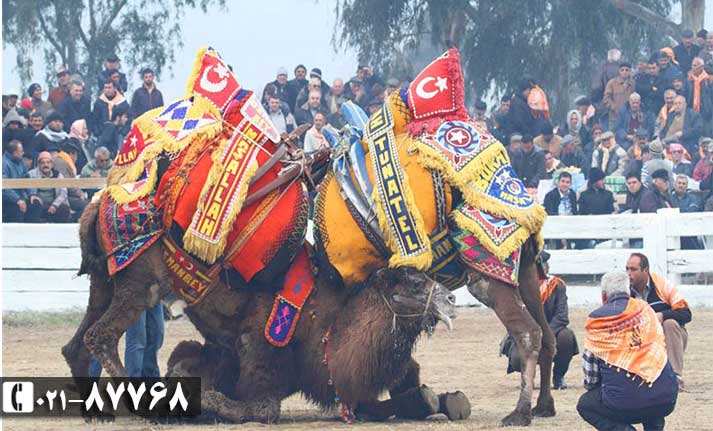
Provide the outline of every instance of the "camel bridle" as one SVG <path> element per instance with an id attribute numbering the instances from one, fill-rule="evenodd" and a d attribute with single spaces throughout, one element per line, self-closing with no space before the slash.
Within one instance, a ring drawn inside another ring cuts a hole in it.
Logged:
<path id="1" fill-rule="evenodd" d="M 386 306 L 392 314 L 392 327 L 391 332 L 393 333 L 396 329 L 397 317 L 404 318 L 408 318 L 421 317 L 425 320 L 428 313 L 428 309 L 432 301 L 432 299 L 435 288 L 439 283 L 432 281 L 432 285 L 428 295 L 426 303 L 424 309 L 421 313 L 407 314 L 401 314 L 396 312 L 382 291 L 380 294 Z"/>

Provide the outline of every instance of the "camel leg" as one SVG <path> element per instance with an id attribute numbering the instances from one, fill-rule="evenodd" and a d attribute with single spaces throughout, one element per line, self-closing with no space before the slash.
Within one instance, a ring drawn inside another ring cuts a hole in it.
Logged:
<path id="1" fill-rule="evenodd" d="M 556 343 L 554 335 L 551 330 L 545 316 L 543 307 L 540 296 L 539 286 L 540 282 L 538 272 L 535 264 L 521 268 L 519 279 L 519 288 L 520 294 L 530 314 L 538 324 L 542 332 L 542 343 L 539 356 L 540 374 L 540 390 L 536 405 L 532 412 L 533 416 L 544 417 L 550 417 L 555 415 L 555 411 L 554 400 L 551 393 L 552 367 L 556 348 Z"/>
<path id="2" fill-rule="evenodd" d="M 90 274 L 90 280 L 89 301 L 86 312 L 83 319 L 74 335 L 66 345 L 62 349 L 62 353 L 66 361 L 69 366 L 73 377 L 83 377 L 87 376 L 91 356 L 84 343 L 84 336 L 87 331 L 102 315 L 108 308 L 111 302 L 112 294 L 112 286 L 106 274 Z"/>
<path id="3" fill-rule="evenodd" d="M 88 349 L 101 363 L 103 367 L 111 377 L 126 377 L 127 373 L 119 357 L 118 350 L 118 341 L 129 326 L 135 322 L 143 311 L 155 305 L 167 292 L 170 287 L 168 273 L 162 260 L 160 246 L 156 244 L 148 249 L 134 262 L 114 277 L 114 289 L 110 306 L 100 319 L 91 326 L 84 336 L 84 341 Z"/>
<path id="4" fill-rule="evenodd" d="M 529 313 L 517 289 L 496 280 L 484 278 L 477 274 L 473 274 L 473 279 L 468 286 L 469 292 L 486 305 L 494 310 L 497 316 L 505 326 L 509 334 L 514 338 L 521 356 L 521 386 L 520 395 L 515 410 L 502 420 L 503 426 L 528 426 L 532 420 L 531 403 L 534 376 L 542 337 L 542 331 L 537 323 Z"/>
<path id="5" fill-rule="evenodd" d="M 222 418 L 238 423 L 251 422 L 274 423 L 279 420 L 280 407 L 281 405 L 280 400 L 275 398 L 269 398 L 253 399 L 245 401 L 239 400 L 232 400 L 220 392 L 216 391 L 206 391 L 202 393 L 201 405 L 203 412 L 210 412 Z"/>

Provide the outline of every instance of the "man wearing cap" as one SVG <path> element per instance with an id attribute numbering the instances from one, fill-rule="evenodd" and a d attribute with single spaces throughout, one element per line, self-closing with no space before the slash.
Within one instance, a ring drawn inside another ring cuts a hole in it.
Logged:
<path id="1" fill-rule="evenodd" d="M 662 78 L 665 84 L 666 88 L 670 88 L 673 86 L 673 82 L 676 77 L 682 76 L 681 72 L 677 65 L 671 63 L 671 57 L 663 50 L 661 50 L 654 55 L 659 66 L 659 73 Z M 672 50 L 670 54 L 673 54 Z"/>
<path id="2" fill-rule="evenodd" d="M 699 145 L 700 149 L 699 154 L 700 159 L 697 161 L 694 169 L 692 178 L 696 181 L 700 182 L 707 177 L 713 172 L 713 161 L 711 157 L 713 153 L 713 138 L 701 138 Z"/>
<path id="3" fill-rule="evenodd" d="M 631 297 L 645 301 L 649 304 L 662 328 L 665 338 L 665 347 L 672 369 L 680 388 L 683 388 L 683 357 L 687 344 L 688 335 L 685 325 L 691 322 L 692 314 L 689 306 L 675 286 L 667 279 L 651 271 L 648 257 L 641 253 L 632 253 L 626 263 L 626 269 L 628 274 Z"/>
<path id="4" fill-rule="evenodd" d="M 117 90 L 116 85 L 113 80 L 108 80 L 103 83 L 102 93 L 95 102 L 92 114 L 92 121 L 89 125 L 94 134 L 98 136 L 102 134 L 104 126 L 112 117 L 112 113 L 114 109 L 121 108 L 123 112 L 129 113 L 130 107 L 123 95 Z"/>
<path id="5" fill-rule="evenodd" d="M 512 157 L 512 166 L 518 176 L 522 181 L 526 188 L 530 188 L 537 189 L 540 179 L 544 178 L 546 172 L 544 155 L 542 151 L 535 149 L 531 135 L 526 135 L 522 137 L 522 142 L 519 150 L 514 151 Z"/>
<path id="6" fill-rule="evenodd" d="M 62 101 L 57 110 L 63 119 L 65 131 L 69 132 L 72 124 L 76 121 L 82 119 L 86 121 L 88 125 L 92 123 L 91 104 L 88 96 L 84 94 L 84 84 L 80 81 L 72 81 L 70 84 L 69 96 Z"/>
<path id="7" fill-rule="evenodd" d="M 124 133 L 125 127 L 129 120 L 128 113 L 124 106 L 117 106 L 112 112 L 111 121 L 106 122 L 104 125 L 103 130 L 97 141 L 97 146 L 103 146 L 109 149 L 114 156 L 119 152 L 124 142 Z"/>
<path id="8" fill-rule="evenodd" d="M 596 167 L 602 170 L 606 176 L 623 176 L 625 167 L 628 160 L 627 152 L 615 142 L 615 136 L 610 130 L 601 135 L 599 144 L 592 154 L 592 167 Z"/>
<path id="9" fill-rule="evenodd" d="M 128 88 L 128 83 L 126 77 L 126 75 L 118 70 L 121 68 L 120 61 L 117 55 L 113 53 L 107 56 L 103 64 L 104 68 L 97 76 L 97 84 L 98 92 L 102 91 L 104 83 L 111 78 L 112 73 L 116 72 L 119 73 L 119 77 L 117 89 L 121 94 L 125 94 Z"/>
<path id="10" fill-rule="evenodd" d="M 557 276 L 549 275 L 549 265 L 550 253 L 543 250 L 541 256 L 547 278 L 540 283 L 540 296 L 547 322 L 556 338 L 556 354 L 554 358 L 553 379 L 553 389 L 568 389 L 564 379 L 568 370 L 572 357 L 580 353 L 575 335 L 568 326 L 569 322 L 566 283 Z M 516 344 L 509 334 L 501 343 L 500 354 L 508 357 L 508 364 L 507 373 L 521 372 L 521 360 Z"/>
<path id="11" fill-rule="evenodd" d="M 688 176 L 686 177 L 691 177 L 693 173 L 693 166 L 690 161 L 685 158 L 684 155 L 685 149 L 680 143 L 674 143 L 669 146 L 669 151 L 671 155 L 671 160 L 673 164 L 673 173 Z"/>
<path id="12" fill-rule="evenodd" d="M 648 112 L 655 116 L 658 114 L 664 102 L 664 92 L 667 88 L 663 78 L 659 72 L 659 67 L 655 58 L 651 58 L 646 65 L 645 73 L 638 73 L 635 77 L 635 92 L 641 95 L 642 106 L 643 110 Z"/>
<path id="13" fill-rule="evenodd" d="M 644 213 L 655 213 L 659 209 L 672 207 L 669 196 L 669 190 L 670 184 L 668 171 L 664 169 L 658 169 L 652 173 L 652 187 L 645 189 L 642 193 L 639 205 L 639 212 Z"/>
<path id="14" fill-rule="evenodd" d="M 19 95 L 23 92 L 19 91 L 11 91 L 7 94 L 3 95 L 3 108 L 2 115 L 4 120 L 7 114 L 12 111 L 16 111 L 17 106 L 17 102 L 19 98 Z"/>
<path id="15" fill-rule="evenodd" d="M 560 162 L 563 167 L 573 167 L 577 168 L 585 175 L 588 173 L 589 163 L 583 151 L 577 147 L 575 138 L 570 135 L 565 135 L 560 141 L 561 152 L 560 153 Z"/>
<path id="16" fill-rule="evenodd" d="M 367 94 L 364 89 L 363 82 L 359 77 L 355 76 L 350 79 L 348 88 L 346 92 L 346 97 L 353 102 L 358 105 L 364 108 L 367 102 Z"/>
<path id="17" fill-rule="evenodd" d="M 681 34 L 681 42 L 677 46 L 673 48 L 674 55 L 678 62 L 683 74 L 687 74 L 690 69 L 693 58 L 697 56 L 701 48 L 694 43 L 694 35 L 692 31 L 686 28 Z"/>
<path id="18" fill-rule="evenodd" d="M 82 151 L 79 143 L 74 138 L 70 138 L 61 145 L 60 151 L 53 155 L 53 163 L 54 169 L 60 173 L 64 178 L 76 178 L 78 175 L 76 164 L 79 154 Z M 68 204 L 77 219 L 79 217 L 88 203 L 87 194 L 82 190 L 78 188 L 68 188 L 67 191 Z"/>
<path id="19" fill-rule="evenodd" d="M 386 92 L 389 94 L 400 89 L 401 84 L 399 80 L 395 78 L 389 78 L 386 83 Z"/>
<path id="20" fill-rule="evenodd" d="M 69 94 L 70 72 L 63 66 L 59 66 L 56 71 L 56 75 L 58 82 L 57 87 L 52 87 L 50 90 L 48 99 L 54 108 L 54 109 L 58 109 L 61 103 Z"/>
<path id="21" fill-rule="evenodd" d="M 586 215 L 612 214 L 614 211 L 614 204 L 615 200 L 611 191 L 605 189 L 604 181 L 605 175 L 600 168 L 592 167 L 589 172 L 587 189 L 580 194 L 578 204 L 579 214 Z"/>
<path id="22" fill-rule="evenodd" d="M 14 109 L 11 109 L 3 119 L 2 128 L 2 135 L 3 149 L 9 141 L 15 139 L 20 141 L 24 144 L 28 143 L 24 140 L 27 139 L 26 133 L 27 120 Z"/>
<path id="23" fill-rule="evenodd" d="M 298 94 L 300 93 L 302 89 L 307 87 L 308 82 L 305 77 L 307 71 L 304 65 L 301 64 L 294 68 L 294 72 L 295 78 L 289 81 L 288 82 L 286 90 L 288 99 L 288 102 L 291 112 L 296 112 L 296 102 Z"/>
<path id="24" fill-rule="evenodd" d="M 4 189 L 2 191 L 2 221 L 8 223 L 16 223 L 25 221 L 30 204 L 27 189 Z M 2 175 L 3 179 L 18 179 L 27 177 L 27 171 L 23 161 L 24 152 L 22 143 L 18 140 L 13 139 L 9 141 L 3 154 Z"/>
<path id="25" fill-rule="evenodd" d="M 673 163 L 669 160 L 665 159 L 663 145 L 659 139 L 656 139 L 649 144 L 649 148 L 651 155 L 651 159 L 644 161 L 641 172 L 642 183 L 648 188 L 652 186 L 652 179 L 651 175 L 655 170 L 663 169 L 669 172 L 669 180 L 672 181 Z"/>
<path id="26" fill-rule="evenodd" d="M 28 221 L 32 223 L 38 223 L 47 221 L 51 222 L 66 223 L 70 221 L 70 209 L 68 205 L 67 192 L 67 188 L 39 188 L 29 190 L 30 198 L 31 201 L 38 199 L 42 207 L 42 211 Z M 41 151 L 38 156 L 38 166 L 27 173 L 30 178 L 64 178 L 63 175 L 54 169 L 52 155 L 46 151 Z"/>
<path id="27" fill-rule="evenodd" d="M 541 134 L 535 137 L 533 141 L 536 147 L 543 151 L 549 151 L 554 157 L 558 158 L 561 151 L 560 140 L 561 142 L 561 137 L 554 134 L 553 127 L 549 121 L 542 123 Z"/>
<path id="28" fill-rule="evenodd" d="M 263 91 L 263 95 L 262 99 L 265 100 L 265 92 L 268 85 L 272 84 L 275 88 L 275 93 L 279 99 L 284 102 L 289 104 L 289 100 L 287 86 L 288 88 L 288 75 L 286 67 L 279 67 L 277 71 L 276 79 L 268 83 Z"/>
<path id="29" fill-rule="evenodd" d="M 708 127 L 704 127 L 704 132 L 709 133 L 713 130 L 710 123 L 713 121 L 713 77 L 705 71 L 703 58 L 698 57 L 694 57 L 692 61 L 692 67 L 687 77 L 687 92 L 686 96 L 690 107 L 695 111 L 700 113 L 704 121 Z"/>
<path id="30" fill-rule="evenodd" d="M 627 103 L 630 95 L 634 92 L 634 82 L 631 76 L 632 69 L 630 63 L 626 62 L 622 62 L 619 66 L 619 72 L 618 76 L 610 80 L 607 84 L 604 92 L 603 103 L 607 109 L 609 117 L 608 126 L 608 130 L 613 130 L 616 123 L 618 111 Z"/>
<path id="31" fill-rule="evenodd" d="M 37 112 L 41 113 L 43 117 L 46 117 L 47 115 L 53 108 L 50 102 L 42 100 L 42 95 L 43 91 L 41 85 L 37 83 L 32 83 L 28 88 L 28 98 L 22 101 L 28 105 L 28 112 Z"/>
<path id="32" fill-rule="evenodd" d="M 33 145 L 36 151 L 48 151 L 50 147 L 57 147 L 63 142 L 68 139 L 68 134 L 63 129 L 63 120 L 59 113 L 53 112 L 48 115 L 45 127 L 35 135 Z"/>
<path id="33" fill-rule="evenodd" d="M 603 275 L 601 282 L 601 299 L 603 305 L 589 314 L 585 327 L 585 348 L 583 354 L 584 387 L 588 391 L 579 398 L 577 410 L 583 419 L 598 430 L 636 430 L 631 424 L 643 423 L 644 430 L 664 430 L 665 418 L 674 410 L 678 392 L 677 381 L 667 354 L 666 341 L 654 310 L 644 301 L 631 297 L 629 290 L 629 278 L 625 272 L 615 272 Z"/>
<path id="34" fill-rule="evenodd" d="M 660 139 L 676 138 L 681 142 L 689 153 L 693 153 L 697 149 L 698 141 L 702 134 L 703 122 L 700 114 L 687 107 L 686 97 L 679 95 L 674 98 L 673 111 L 669 115 L 666 126 L 662 129 L 659 135 Z"/>
<path id="35" fill-rule="evenodd" d="M 615 129 L 616 139 L 617 143 L 627 151 L 634 143 L 637 130 L 653 130 L 654 124 L 654 117 L 650 112 L 642 110 L 642 105 L 641 96 L 634 91 L 629 97 L 628 103 L 623 106 L 618 112 Z"/>
<path id="36" fill-rule="evenodd" d="M 508 153 L 510 158 L 512 159 L 513 155 L 521 149 L 522 141 L 522 135 L 516 134 L 512 134 L 509 138 L 509 144 L 507 147 Z"/>
<path id="37" fill-rule="evenodd" d="M 133 94 L 131 102 L 131 113 L 135 118 L 150 110 L 164 105 L 163 97 L 161 91 L 156 86 L 154 72 L 151 68 L 145 68 L 141 70 L 142 86 L 136 89 Z"/>
<path id="38" fill-rule="evenodd" d="M 524 135 L 536 135 L 540 131 L 536 129 L 536 122 L 531 109 L 527 101 L 532 89 L 532 82 L 528 79 L 522 79 L 519 84 L 516 92 L 511 100 L 510 108 L 508 116 L 508 123 L 512 132 Z"/>

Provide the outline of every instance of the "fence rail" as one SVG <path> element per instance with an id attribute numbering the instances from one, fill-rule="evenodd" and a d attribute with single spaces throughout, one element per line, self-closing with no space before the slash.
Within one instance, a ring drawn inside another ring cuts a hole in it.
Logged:
<path id="1" fill-rule="evenodd" d="M 679 213 L 675 210 L 663 210 L 656 214 L 548 217 L 543 232 L 545 239 L 586 239 L 617 240 L 610 243 L 620 248 L 605 247 L 583 250 L 550 250 L 552 256 L 550 263 L 552 273 L 566 275 L 602 274 L 614 270 L 624 270 L 626 259 L 632 251 L 640 251 L 648 255 L 653 270 L 675 280 L 682 273 L 713 272 L 713 250 L 680 250 L 678 236 L 713 236 L 713 213 Z M 74 305 L 85 306 L 89 283 L 86 277 L 75 277 L 80 261 L 78 224 L 2 224 L 2 290 L 4 309 L 31 308 L 61 308 Z M 695 299 L 695 304 L 713 305 L 713 289 L 707 286 L 684 286 L 683 293 Z M 598 296 L 596 288 L 578 287 L 569 290 L 570 300 L 581 304 L 594 302 Z M 628 239 L 643 238 L 643 249 L 630 249 L 621 247 Z M 457 294 L 461 304 L 475 301 L 462 289 Z"/>
<path id="2" fill-rule="evenodd" d="M 53 188 L 69 188 L 92 189 L 97 189 L 106 186 L 106 178 L 32 178 L 10 179 L 2 178 L 2 189 L 17 189 L 40 188 L 48 189 Z"/>

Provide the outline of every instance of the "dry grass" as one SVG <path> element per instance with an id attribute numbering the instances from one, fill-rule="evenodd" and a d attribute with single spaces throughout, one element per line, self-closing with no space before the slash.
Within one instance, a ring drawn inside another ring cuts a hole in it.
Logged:
<path id="1" fill-rule="evenodd" d="M 420 340 L 415 356 L 422 365 L 423 380 L 439 392 L 460 389 L 468 395 L 473 406 L 473 415 L 468 421 L 454 423 L 412 422 L 391 421 L 381 424 L 359 424 L 358 428 L 375 429 L 423 430 L 452 430 L 497 429 L 501 418 L 511 411 L 517 399 L 519 380 L 516 374 L 505 376 L 506 360 L 498 356 L 498 344 L 505 331 L 491 311 L 482 309 L 461 309 L 455 330 L 449 333 L 440 327 L 432 338 Z M 688 326 L 689 340 L 685 373 L 687 392 L 680 394 L 677 409 L 668 419 L 668 430 L 692 430 L 713 429 L 713 391 L 711 385 L 713 370 L 709 363 L 713 348 L 709 338 L 713 328 L 713 309 L 697 309 L 693 311 L 694 321 Z M 60 353 L 60 348 L 71 336 L 75 327 L 70 323 L 40 324 L 33 319 L 32 326 L 3 326 L 3 373 L 7 376 L 67 376 L 69 372 Z M 33 431 L 45 429 L 71 431 L 85 429 L 112 430 L 227 430 L 268 429 L 261 424 L 184 426 L 176 425 L 157 425 L 134 418 L 119 418 L 114 424 L 87 425 L 81 419 L 53 420 L 24 419 L 4 420 L 4 429 Z M 578 396 L 582 393 L 580 359 L 575 357 L 567 379 L 571 389 L 554 393 L 558 415 L 553 418 L 535 420 L 531 428 L 538 430 L 577 430 L 591 429 L 578 417 L 575 407 Z M 283 403 L 281 424 L 269 428 L 298 430 L 323 429 L 345 429 L 334 412 L 323 413 L 296 396 L 288 399 Z M 159 359 L 164 365 L 173 347 L 181 340 L 200 337 L 187 320 L 167 322 L 165 342 Z M 586 309 L 574 309 L 571 313 L 572 326 L 581 341 Z"/>

